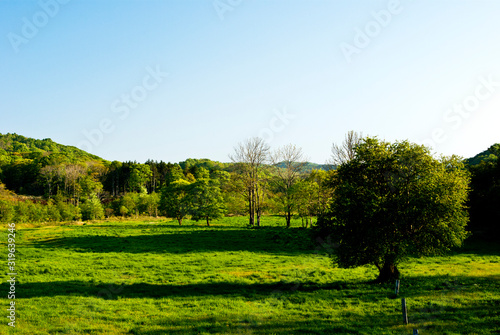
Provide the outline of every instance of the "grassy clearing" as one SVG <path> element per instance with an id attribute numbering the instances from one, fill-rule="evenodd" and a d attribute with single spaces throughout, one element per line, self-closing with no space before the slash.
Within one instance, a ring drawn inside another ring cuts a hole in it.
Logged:
<path id="1" fill-rule="evenodd" d="M 215 223 L 210 227 L 187 220 L 181 227 L 172 221 L 105 222 L 82 225 L 27 227 L 19 229 L 16 236 L 18 281 L 16 286 L 17 326 L 15 330 L 8 329 L 5 318 L 0 333 L 39 334 L 411 334 L 411 328 L 418 328 L 422 334 L 500 334 L 500 251 L 497 246 L 469 243 L 464 249 L 449 256 L 412 259 L 400 267 L 403 275 L 400 297 L 407 297 L 410 325 L 403 327 L 399 299 L 394 299 L 392 285 L 373 285 L 366 282 L 376 277 L 376 268 L 336 269 L 321 249 L 309 242 L 306 229 L 283 229 L 283 219 L 270 217 L 263 220 L 264 229 L 247 229 L 245 218 L 226 218 Z M 5 274 L 2 278 L 2 306 L 7 306 Z M 2 244 L 4 251 L 7 232 L 3 227 Z"/>

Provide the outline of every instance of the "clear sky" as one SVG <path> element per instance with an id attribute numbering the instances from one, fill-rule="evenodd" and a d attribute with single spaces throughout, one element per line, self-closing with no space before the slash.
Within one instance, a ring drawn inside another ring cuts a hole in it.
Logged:
<path id="1" fill-rule="evenodd" d="M 341 143 L 346 131 L 353 130 L 390 141 L 407 140 L 432 146 L 435 153 L 470 157 L 500 141 L 500 1 L 462 0 L 451 1 L 427 0 L 376 1 L 328 0 L 165 0 L 157 1 L 47 0 L 35 1 L 3 0 L 0 4 L 0 133 L 15 133 L 34 138 L 50 138 L 59 143 L 76 146 L 109 160 L 135 160 L 141 162 L 151 159 L 176 162 L 191 158 L 207 158 L 226 162 L 234 146 L 249 137 L 263 136 L 273 148 L 290 143 L 300 146 L 311 162 L 323 163 L 329 158 L 331 143 Z"/>

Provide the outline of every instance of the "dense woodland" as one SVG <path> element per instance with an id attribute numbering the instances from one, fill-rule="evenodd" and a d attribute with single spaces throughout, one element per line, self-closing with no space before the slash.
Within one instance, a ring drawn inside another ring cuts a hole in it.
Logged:
<path id="1" fill-rule="evenodd" d="M 37 222 L 93 220 L 112 217 L 165 216 L 176 219 L 179 224 L 187 217 L 208 223 L 225 215 L 248 216 L 250 225 L 260 225 L 260 216 L 265 215 L 283 215 L 283 224 L 289 226 L 292 215 L 301 217 L 304 226 L 311 225 L 312 218 L 324 213 L 333 194 L 332 179 L 336 172 L 335 166 L 343 161 L 341 146 L 332 146 L 332 164 L 319 165 L 306 162 L 300 148 L 290 145 L 272 151 L 263 141 L 257 138 L 236 145 L 233 153 L 229 153 L 231 163 L 224 163 L 203 159 L 190 159 L 177 163 L 168 163 L 149 160 L 145 163 L 108 161 L 73 147 L 58 144 L 49 139 L 37 140 L 14 134 L 0 135 L 0 222 Z M 471 175 L 470 192 L 468 206 L 471 219 L 470 229 L 479 231 L 497 230 L 500 219 L 500 144 L 495 144 L 486 151 L 464 161 Z"/>

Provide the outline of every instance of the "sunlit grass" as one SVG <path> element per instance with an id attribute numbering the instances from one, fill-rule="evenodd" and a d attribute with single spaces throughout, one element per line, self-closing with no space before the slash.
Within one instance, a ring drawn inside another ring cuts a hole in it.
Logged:
<path id="1" fill-rule="evenodd" d="M 228 218 L 212 222 L 211 226 L 186 220 L 181 227 L 174 221 L 159 220 L 102 222 L 81 225 L 21 227 L 17 234 L 18 282 L 16 286 L 17 328 L 11 333 L 30 334 L 363 334 L 411 334 L 411 328 L 419 328 L 421 334 L 492 334 L 500 332 L 500 254 L 497 246 L 469 243 L 464 249 L 442 257 L 414 258 L 401 265 L 402 279 L 400 296 L 395 300 L 392 285 L 377 285 L 367 283 L 376 277 L 376 268 L 369 266 L 352 269 L 333 268 L 330 259 L 308 239 L 308 230 L 299 228 L 301 221 L 294 221 L 294 229 L 285 229 L 282 217 L 263 218 L 263 229 L 249 229 L 245 218 Z M 407 298 L 410 326 L 402 325 L 400 297 Z M 7 292 L 6 278 L 3 274 L 1 290 Z M 7 325 L 0 327 L 0 333 L 8 333 Z M 7 234 L 5 227 L 2 244 L 4 248 Z M 8 302 L 3 294 L 1 301 L 4 307 Z"/>

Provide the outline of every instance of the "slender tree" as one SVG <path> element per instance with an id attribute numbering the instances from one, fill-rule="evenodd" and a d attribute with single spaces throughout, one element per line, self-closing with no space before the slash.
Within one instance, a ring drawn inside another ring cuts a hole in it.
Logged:
<path id="1" fill-rule="evenodd" d="M 249 139 L 242 143 L 239 143 L 234 149 L 234 153 L 229 156 L 232 161 L 233 162 L 238 164 L 238 173 L 242 176 L 245 187 L 245 191 L 248 204 L 249 220 L 249 224 L 253 226 L 255 223 L 255 215 L 257 215 L 257 226 L 260 226 L 260 219 L 262 212 L 261 206 L 262 194 L 261 188 L 263 181 L 260 177 L 261 171 L 268 158 L 270 147 L 263 139 L 258 137 L 254 137 Z"/>
<path id="2" fill-rule="evenodd" d="M 298 147 L 292 144 L 288 144 L 276 150 L 271 156 L 271 162 L 274 168 L 275 176 L 272 180 L 276 190 L 280 194 L 285 214 L 287 228 L 290 227 L 292 214 L 296 206 L 296 198 L 297 200 L 295 189 L 303 174 L 305 169 L 306 161 L 301 148 Z"/>
<path id="3" fill-rule="evenodd" d="M 351 160 L 354 159 L 356 152 L 355 150 L 356 146 L 360 144 L 362 139 L 362 133 L 358 133 L 351 130 L 346 135 L 344 141 L 340 145 L 333 143 L 331 149 L 331 155 L 330 159 L 327 163 L 333 166 L 338 166 Z"/>

